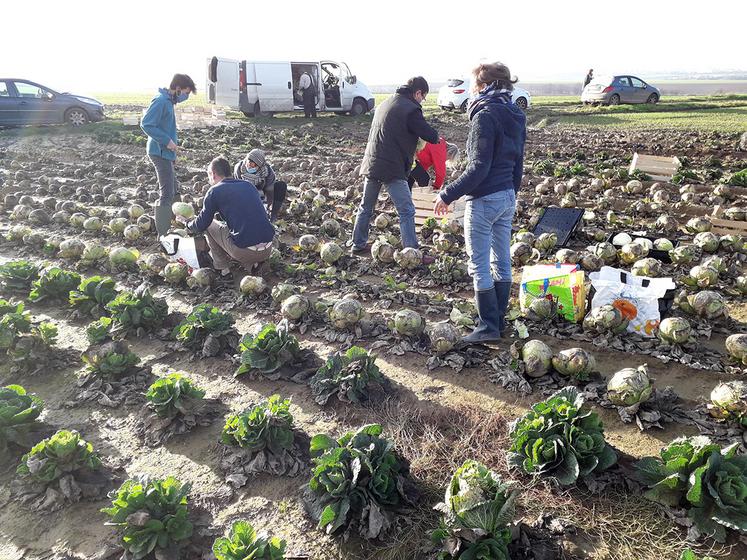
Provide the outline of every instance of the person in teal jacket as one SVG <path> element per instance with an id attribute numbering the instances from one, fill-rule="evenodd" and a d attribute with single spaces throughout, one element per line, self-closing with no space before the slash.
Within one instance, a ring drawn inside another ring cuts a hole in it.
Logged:
<path id="1" fill-rule="evenodd" d="M 187 74 L 175 74 L 168 89 L 164 88 L 159 89 L 159 95 L 153 99 L 141 121 L 141 128 L 148 137 L 147 144 L 147 153 L 155 168 L 160 189 L 160 197 L 155 209 L 155 218 L 156 230 L 159 237 L 166 234 L 169 230 L 172 218 L 171 206 L 178 193 L 178 187 L 174 167 L 178 145 L 178 140 L 174 108 L 176 104 L 187 100 L 191 92 L 196 94 L 196 87 L 194 82 Z"/>

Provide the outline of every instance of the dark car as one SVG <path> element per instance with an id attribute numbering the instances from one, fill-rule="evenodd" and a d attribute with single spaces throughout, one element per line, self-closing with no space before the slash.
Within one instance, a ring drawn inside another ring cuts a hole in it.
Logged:
<path id="1" fill-rule="evenodd" d="M 80 126 L 91 121 L 100 121 L 104 119 L 103 104 L 97 100 L 68 93 L 59 93 L 45 86 L 23 79 L 0 79 L 0 126 L 9 125 L 26 125 L 59 124 L 67 123 L 73 126 Z"/>
<path id="2" fill-rule="evenodd" d="M 638 77 L 629 75 L 621 75 L 617 76 L 603 76 L 593 79 L 583 90 L 581 99 L 583 103 L 589 103 L 611 105 L 617 105 L 621 103 L 644 103 L 655 104 L 660 100 L 661 94 L 659 89 L 647 83 Z"/>

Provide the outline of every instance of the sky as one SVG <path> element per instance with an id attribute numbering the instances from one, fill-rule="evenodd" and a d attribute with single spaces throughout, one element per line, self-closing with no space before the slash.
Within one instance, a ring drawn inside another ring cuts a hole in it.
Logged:
<path id="1" fill-rule="evenodd" d="M 207 61 L 212 56 L 251 60 L 337 60 L 347 62 L 353 73 L 367 85 L 397 84 L 416 74 L 435 82 L 466 74 L 480 60 L 501 60 L 523 81 L 580 81 L 591 66 L 598 75 L 613 73 L 654 73 L 747 70 L 747 44 L 744 39 L 747 4 L 746 0 L 628 0 L 624 2 L 547 2 L 540 0 L 517 2 L 423 1 L 329 2 L 251 1 L 233 2 L 222 0 L 195 3 L 133 0 L 117 2 L 3 0 L 1 8 L 4 46 L 0 55 L 0 76 L 30 79 L 57 90 L 79 93 L 152 91 L 167 84 L 174 72 L 188 73 L 204 91 Z"/>

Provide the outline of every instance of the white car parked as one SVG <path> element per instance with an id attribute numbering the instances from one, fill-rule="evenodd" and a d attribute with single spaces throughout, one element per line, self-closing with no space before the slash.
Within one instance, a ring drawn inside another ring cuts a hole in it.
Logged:
<path id="1" fill-rule="evenodd" d="M 439 89 L 437 103 L 443 110 L 453 110 L 466 111 L 467 106 L 470 93 L 470 79 L 455 78 L 448 80 L 447 84 L 443 86 Z M 531 106 L 531 95 L 524 89 L 515 85 L 512 95 L 512 99 L 515 104 L 523 110 L 525 110 Z"/>

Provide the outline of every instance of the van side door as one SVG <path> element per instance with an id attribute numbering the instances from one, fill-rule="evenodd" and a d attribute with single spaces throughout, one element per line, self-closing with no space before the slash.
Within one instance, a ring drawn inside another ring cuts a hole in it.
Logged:
<path id="1" fill-rule="evenodd" d="M 255 62 L 254 64 L 260 110 L 265 112 L 293 111 L 293 86 L 290 62 Z"/>
<path id="2" fill-rule="evenodd" d="M 239 92 L 240 88 L 239 77 L 239 61 L 228 59 L 218 59 L 216 71 L 215 104 L 225 106 L 235 109 L 239 109 Z"/>

